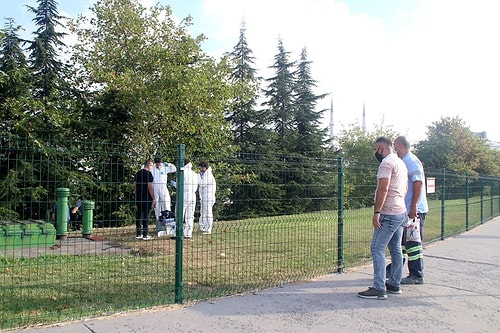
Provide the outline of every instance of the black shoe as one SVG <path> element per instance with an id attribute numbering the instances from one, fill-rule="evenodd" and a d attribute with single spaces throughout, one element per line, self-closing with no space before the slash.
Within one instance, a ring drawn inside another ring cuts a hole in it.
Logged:
<path id="1" fill-rule="evenodd" d="M 424 284 L 424 278 L 422 277 L 409 276 L 405 278 L 404 277 L 401 281 L 401 284 L 407 285 L 416 284 Z"/>
<path id="2" fill-rule="evenodd" d="M 400 288 L 398 287 L 396 287 L 386 282 L 385 285 L 388 293 L 395 294 L 401 294 L 402 292 Z"/>
<path id="3" fill-rule="evenodd" d="M 387 299 L 387 295 L 385 290 L 379 290 L 372 287 L 369 287 L 368 290 L 361 292 L 358 293 L 358 296 L 362 298 L 375 299 L 382 300 Z"/>

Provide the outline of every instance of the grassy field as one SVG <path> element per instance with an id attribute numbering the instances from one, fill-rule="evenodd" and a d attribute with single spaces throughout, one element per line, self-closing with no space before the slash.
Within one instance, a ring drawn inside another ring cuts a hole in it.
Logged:
<path id="1" fill-rule="evenodd" d="M 253 291 L 291 282 L 304 280 L 356 266 L 370 262 L 369 245 L 372 233 L 371 219 L 372 208 L 345 212 L 342 237 L 340 243 L 338 235 L 339 226 L 337 212 L 325 212 L 234 221 L 217 222 L 211 235 L 196 234 L 192 241 L 183 241 L 182 300 L 188 302 Z M 31 258 L 2 256 L 0 260 L 2 287 L 0 291 L 0 329 L 55 322 L 170 304 L 175 303 L 175 240 L 160 238 L 148 242 L 135 240 L 133 227 L 123 228 L 95 229 L 94 234 L 117 246 L 128 249 L 116 255 L 99 253 L 99 248 L 92 254 L 59 255 L 49 254 Z M 465 230 L 466 203 L 462 200 L 446 201 L 444 235 L 449 236 Z M 426 241 L 436 241 L 442 237 L 440 201 L 433 201 L 426 222 Z M 480 204 L 471 200 L 469 204 L 469 219 L 472 227 L 480 223 Z M 486 201 L 482 211 L 490 212 L 490 205 Z M 498 199 L 493 210 L 498 213 Z"/>

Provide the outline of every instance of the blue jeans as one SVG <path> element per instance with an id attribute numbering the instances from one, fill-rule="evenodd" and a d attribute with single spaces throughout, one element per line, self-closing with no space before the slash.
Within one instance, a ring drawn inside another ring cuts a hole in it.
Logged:
<path id="1" fill-rule="evenodd" d="M 385 290 L 386 272 L 386 263 L 385 248 L 388 247 L 391 258 L 391 274 L 388 283 L 395 287 L 399 287 L 403 271 L 403 259 L 401 246 L 401 242 L 403 230 L 403 226 L 407 223 L 408 217 L 406 212 L 398 215 L 389 215 L 381 214 L 380 217 L 381 228 L 374 231 L 371 243 L 371 251 L 374 269 L 374 281 L 373 288 L 380 290 Z"/>

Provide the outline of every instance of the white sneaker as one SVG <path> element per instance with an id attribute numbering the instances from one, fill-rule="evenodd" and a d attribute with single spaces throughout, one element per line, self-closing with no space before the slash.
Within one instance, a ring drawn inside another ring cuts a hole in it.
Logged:
<path id="1" fill-rule="evenodd" d="M 141 234 L 140 236 L 136 236 L 135 239 L 139 240 L 144 238 L 143 237 Z"/>
<path id="2" fill-rule="evenodd" d="M 153 240 L 154 238 L 152 236 L 148 235 L 141 238 L 146 241 L 149 240 Z"/>

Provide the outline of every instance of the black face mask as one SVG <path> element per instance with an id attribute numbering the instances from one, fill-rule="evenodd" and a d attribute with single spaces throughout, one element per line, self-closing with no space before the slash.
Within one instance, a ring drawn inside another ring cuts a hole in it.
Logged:
<path id="1" fill-rule="evenodd" d="M 377 150 L 374 155 L 376 159 L 380 162 L 382 162 L 383 158 L 384 158 L 381 153 Z"/>

